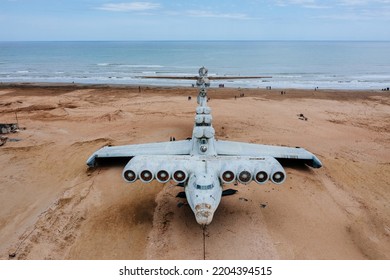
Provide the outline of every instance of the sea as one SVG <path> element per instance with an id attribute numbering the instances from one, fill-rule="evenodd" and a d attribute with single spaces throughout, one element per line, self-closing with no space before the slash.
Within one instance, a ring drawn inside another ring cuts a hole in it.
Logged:
<path id="1" fill-rule="evenodd" d="M 178 86 L 192 86 L 195 81 L 183 80 L 143 78 L 147 76 L 196 76 L 200 67 L 205 66 L 209 71 L 209 76 L 271 76 L 271 78 L 249 79 L 229 79 L 213 82 L 212 86 L 216 87 L 222 84 L 226 87 L 260 88 L 343 89 L 370 89 L 379 90 L 390 87 L 390 42 L 354 41 L 61 41 L 57 42 L 0 42 L 0 83 L 7 83 L 68 83 Z"/>

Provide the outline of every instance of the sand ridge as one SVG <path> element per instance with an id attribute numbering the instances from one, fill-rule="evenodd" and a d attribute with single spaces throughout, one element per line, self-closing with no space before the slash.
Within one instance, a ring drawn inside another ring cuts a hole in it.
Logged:
<path id="1" fill-rule="evenodd" d="M 6 87 L 2 85 L 0 97 L 0 122 L 14 122 L 16 112 L 21 126 L 27 128 L 8 137 L 22 139 L 17 142 L 8 142 L 0 148 L 1 177 L 0 194 L 0 259 L 390 259 L 390 97 L 383 91 L 330 91 L 288 90 L 284 96 L 277 90 L 247 89 L 211 89 L 209 93 L 217 139 L 303 147 L 316 154 L 325 165 L 321 170 L 285 167 L 288 177 L 284 185 L 270 185 L 226 186 L 238 190 L 237 194 L 223 198 L 211 225 L 205 231 L 197 224 L 190 209 L 183 199 L 175 197 L 183 189 L 170 183 L 126 184 L 121 177 L 122 167 L 105 167 L 89 171 L 84 162 L 94 151 L 103 146 L 166 141 L 172 136 L 179 140 L 191 136 L 196 104 L 196 89 L 143 87 L 139 93 L 139 87 L 32 85 Z M 307 121 L 298 119 L 299 114 L 305 114 Z"/>

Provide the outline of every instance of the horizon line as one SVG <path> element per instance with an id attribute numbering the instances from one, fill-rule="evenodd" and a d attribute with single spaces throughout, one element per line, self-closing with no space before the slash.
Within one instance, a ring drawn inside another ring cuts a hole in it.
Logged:
<path id="1" fill-rule="evenodd" d="M 200 39 L 165 39 L 160 40 L 158 39 L 152 39 L 148 40 L 0 40 L 0 43 L 17 42 L 390 42 L 390 40 L 376 40 L 354 39 L 206 39 L 208 40 Z"/>

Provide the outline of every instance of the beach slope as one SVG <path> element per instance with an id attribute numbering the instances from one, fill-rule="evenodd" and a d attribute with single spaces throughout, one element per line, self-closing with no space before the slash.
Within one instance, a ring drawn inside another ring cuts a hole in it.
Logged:
<path id="1" fill-rule="evenodd" d="M 18 123 L 22 130 L 14 134 L 7 134 L 8 140 L 0 149 L 0 259 L 390 259 L 390 97 L 388 92 L 366 91 L 285 90 L 286 95 L 276 90 L 250 89 L 211 89 L 209 93 L 217 139 L 275 145 L 300 146 L 316 154 L 324 164 L 322 169 L 286 166 L 287 180 L 281 185 L 251 183 L 246 186 L 226 186 L 239 190 L 235 195 L 223 198 L 211 225 L 204 230 L 197 224 L 191 210 L 184 200 L 175 196 L 183 189 L 171 183 L 126 184 L 121 177 L 122 166 L 107 166 L 90 171 L 84 163 L 93 152 L 105 145 L 118 145 L 166 141 L 173 135 L 178 141 L 191 136 L 196 105 L 196 88 L 178 88 L 60 85 L 3 85 L 0 89 L 0 123 Z"/>

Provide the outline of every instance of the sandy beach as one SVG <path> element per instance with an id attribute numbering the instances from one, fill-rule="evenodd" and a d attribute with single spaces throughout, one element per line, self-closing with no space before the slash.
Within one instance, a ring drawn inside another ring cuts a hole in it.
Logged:
<path id="1" fill-rule="evenodd" d="M 2 84 L 0 88 L 0 123 L 14 123 L 18 117 L 20 132 L 3 135 L 9 139 L 0 149 L 0 259 L 247 259 L 390 259 L 390 93 L 382 91 L 283 90 L 287 92 L 281 96 L 281 90 L 217 88 L 209 90 L 210 106 L 213 111 L 213 122 L 217 138 L 254 143 L 303 147 L 318 156 L 324 166 L 320 169 L 286 167 L 287 181 L 280 185 L 267 184 L 260 186 L 255 183 L 237 186 L 238 194 L 223 198 L 211 224 L 205 231 L 198 225 L 188 205 L 181 206 L 186 201 L 175 196 L 183 189 L 171 183 L 127 184 L 121 177 L 123 166 L 104 167 L 93 170 L 88 169 L 85 162 L 93 152 L 105 145 L 118 145 L 166 141 L 173 135 L 178 141 L 191 136 L 195 114 L 197 89 L 193 88 L 172 88 L 109 86 Z M 302 113 L 308 120 L 299 119 Z"/>

